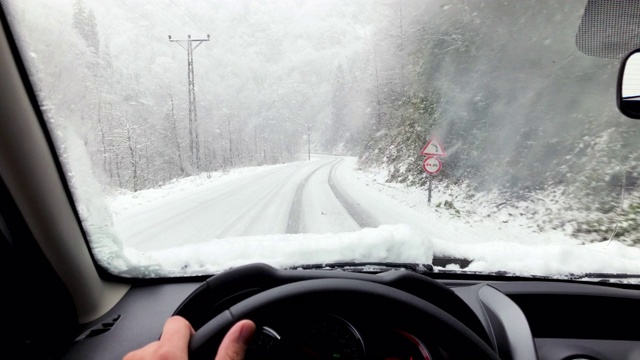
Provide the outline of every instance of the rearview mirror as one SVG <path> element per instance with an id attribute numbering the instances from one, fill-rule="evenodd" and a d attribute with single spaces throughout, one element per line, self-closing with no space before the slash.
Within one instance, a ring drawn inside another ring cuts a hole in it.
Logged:
<path id="1" fill-rule="evenodd" d="M 622 62 L 618 79 L 617 92 L 617 102 L 619 110 L 626 116 L 635 119 L 640 119 L 640 48 L 632 52 L 624 58 Z"/>

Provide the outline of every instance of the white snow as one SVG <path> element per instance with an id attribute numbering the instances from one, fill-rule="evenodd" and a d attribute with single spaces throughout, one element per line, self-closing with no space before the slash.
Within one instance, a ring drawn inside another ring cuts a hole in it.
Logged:
<path id="1" fill-rule="evenodd" d="M 433 255 L 430 242 L 405 225 L 388 225 L 377 228 L 369 228 L 347 233 L 329 234 L 284 234 L 238 237 L 214 240 L 148 252 L 141 252 L 134 249 L 127 249 L 126 254 L 139 269 L 153 269 L 144 276 L 170 276 L 214 273 L 228 268 L 256 262 L 264 263 L 278 267 L 287 267 L 305 264 L 320 264 L 334 262 L 369 261 L 381 261 L 423 263 L 430 263 Z"/>
<path id="2" fill-rule="evenodd" d="M 228 171 L 212 172 L 205 173 L 185 178 L 176 179 L 162 186 L 141 191 L 133 192 L 126 190 L 120 190 L 113 196 L 108 199 L 109 205 L 114 215 L 124 214 L 131 209 L 137 212 L 143 212 L 147 206 L 152 208 L 157 207 L 159 202 L 164 202 L 171 203 L 178 199 L 192 196 L 196 196 L 209 189 L 206 187 L 217 186 L 235 181 L 247 176 L 261 173 L 270 169 L 282 167 L 283 164 L 266 166 L 239 168 Z"/>
<path id="3" fill-rule="evenodd" d="M 56 149 L 60 157 L 64 172 L 67 178 L 67 183 L 72 191 L 79 217 L 83 224 L 91 247 L 95 254 L 98 263 L 115 273 L 121 273 L 127 271 L 132 265 L 124 254 L 124 247 L 122 239 L 115 233 L 111 215 L 100 186 L 92 173 L 90 161 L 84 144 L 74 127 L 65 122 L 54 106 L 46 102 L 41 107 L 50 126 L 55 126 L 57 130 L 51 132 L 57 145 Z"/>
<path id="4" fill-rule="evenodd" d="M 231 267 L 254 262 L 261 262 L 281 267 L 305 264 L 349 261 L 364 262 L 406 262 L 429 263 L 434 255 L 474 260 L 464 271 L 504 271 L 520 275 L 562 276 L 569 274 L 600 273 L 623 273 L 640 274 L 640 249 L 614 241 L 603 243 L 585 243 L 559 231 L 547 230 L 541 231 L 527 222 L 492 216 L 482 209 L 459 211 L 427 205 L 426 190 L 384 183 L 378 174 L 356 170 L 356 159 L 348 157 L 315 156 L 313 161 L 235 170 L 228 173 L 216 173 L 179 180 L 157 189 L 115 195 L 108 201 L 114 215 L 115 227 L 125 245 L 124 253 L 132 267 L 124 273 L 131 276 L 171 276 L 213 273 Z M 376 221 L 378 227 L 361 229 L 337 199 L 329 185 L 331 180 L 367 217 Z M 286 234 L 296 191 L 300 194 L 298 226 L 300 234 Z M 435 192 L 433 204 L 441 203 L 452 195 Z M 448 266 L 445 270 L 454 270 L 457 266 Z"/>

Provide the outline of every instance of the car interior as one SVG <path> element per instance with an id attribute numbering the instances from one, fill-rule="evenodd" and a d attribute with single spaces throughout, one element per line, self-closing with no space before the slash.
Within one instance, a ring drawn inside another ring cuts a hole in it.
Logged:
<path id="1" fill-rule="evenodd" d="M 57 150 L 44 118 L 46 109 L 39 101 L 3 7 L 0 40 L 0 259 L 5 314 L 2 323 L 3 342 L 0 359 L 117 359 L 159 338 L 164 322 L 172 315 L 184 316 L 197 331 L 190 341 L 190 359 L 213 359 L 223 335 L 237 320 L 252 319 L 258 327 L 246 358 L 294 359 L 511 359 L 571 360 L 640 359 L 640 332 L 634 330 L 640 321 L 640 288 L 627 273 L 616 281 L 615 274 L 552 278 L 496 273 L 448 271 L 441 267 L 415 267 L 408 264 L 388 264 L 371 268 L 361 264 L 322 265 L 317 267 L 279 268 L 262 263 L 245 264 L 216 274 L 183 277 L 129 278 L 112 274 L 101 265 L 89 248 L 85 231 Z M 622 57 L 617 102 L 624 114 L 633 118 L 636 103 L 621 92 L 627 59 L 633 56 Z M 632 45 L 626 44 L 625 54 L 638 45 L 637 28 Z M 639 22 L 640 13 L 632 13 L 634 21 Z"/>

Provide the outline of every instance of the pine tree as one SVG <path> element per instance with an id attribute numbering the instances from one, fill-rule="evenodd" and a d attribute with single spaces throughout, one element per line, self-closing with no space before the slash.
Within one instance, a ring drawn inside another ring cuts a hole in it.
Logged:
<path id="1" fill-rule="evenodd" d="M 73 6 L 73 18 L 72 22 L 74 28 L 82 38 L 90 49 L 97 55 L 99 54 L 100 44 L 96 19 L 93 10 L 89 8 L 86 8 L 82 0 L 76 0 Z"/>

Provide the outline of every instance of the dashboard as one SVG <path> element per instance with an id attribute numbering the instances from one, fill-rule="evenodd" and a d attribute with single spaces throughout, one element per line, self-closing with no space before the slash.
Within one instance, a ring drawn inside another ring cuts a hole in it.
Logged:
<path id="1" fill-rule="evenodd" d="M 256 322 L 258 330 L 248 351 L 246 359 L 397 359 L 424 360 L 478 358 L 568 360 L 587 359 L 640 359 L 640 334 L 630 330 L 640 319 L 640 291 L 618 288 L 603 284 L 537 280 L 491 281 L 443 279 L 438 280 L 406 270 L 394 270 L 376 274 L 318 270 L 279 270 L 263 264 L 253 264 L 226 271 L 201 283 L 195 282 L 134 286 L 119 304 L 100 320 L 89 325 L 63 359 L 115 359 L 158 338 L 165 320 L 174 313 L 187 318 L 197 330 L 191 345 L 201 343 L 202 353 L 192 352 L 192 358 L 211 358 L 228 325 L 242 318 L 250 318 Z M 436 317 L 424 316 L 418 312 L 404 312 L 404 304 L 418 299 L 432 305 L 434 314 L 440 311 L 471 332 L 463 336 L 455 333 Z M 476 346 L 486 346 L 495 356 L 473 356 Z M 362 286 L 366 294 L 347 293 L 356 286 Z M 389 298 L 382 299 L 371 289 L 382 289 Z M 301 297 L 282 290 L 303 289 Z M 348 284 L 342 288 L 330 287 L 340 283 Z M 480 345 L 468 341 L 472 336 Z"/>
<path id="2" fill-rule="evenodd" d="M 261 326 L 247 352 L 246 359 L 266 358 L 271 359 L 400 359 L 428 360 L 433 359 L 431 353 L 439 350 L 434 346 L 428 345 L 427 339 L 421 339 L 414 335 L 399 328 L 380 328 L 373 320 L 362 318 L 357 318 L 325 313 L 296 317 L 283 318 Z"/>

